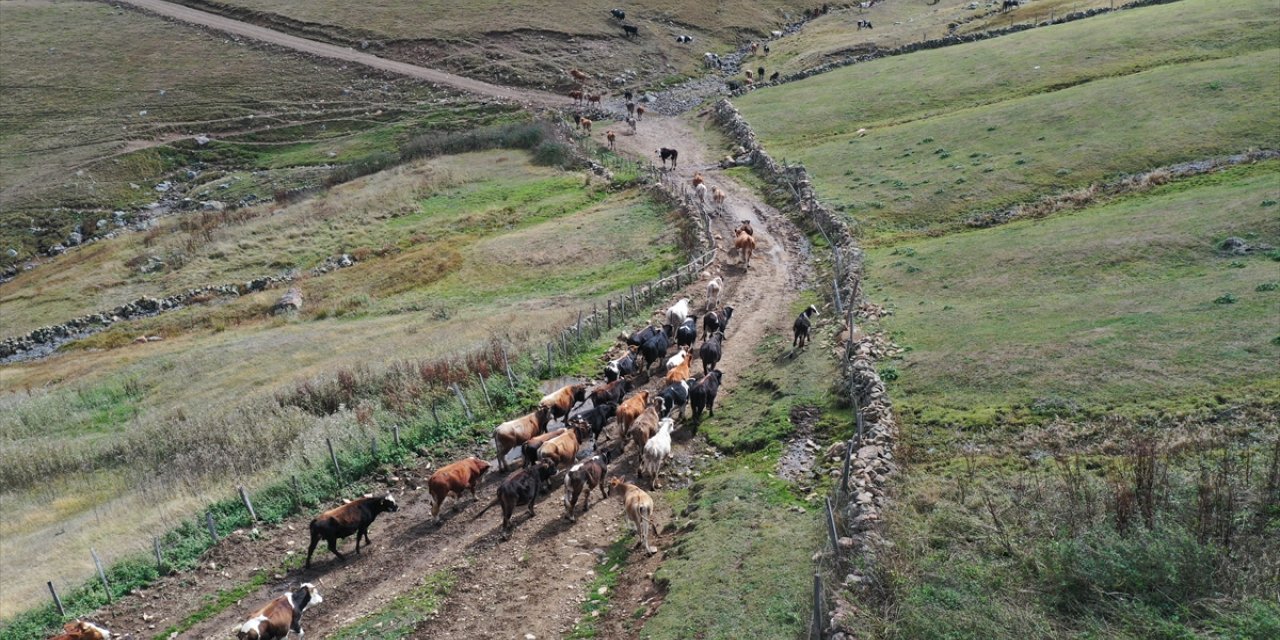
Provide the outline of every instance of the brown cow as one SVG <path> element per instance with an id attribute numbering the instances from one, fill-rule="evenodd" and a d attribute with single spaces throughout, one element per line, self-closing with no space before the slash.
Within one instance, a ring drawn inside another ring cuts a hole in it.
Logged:
<path id="1" fill-rule="evenodd" d="M 546 432 L 533 437 L 521 444 L 521 453 L 524 468 L 531 466 L 538 461 L 537 451 L 547 442 L 564 434 L 564 429 Z"/>
<path id="2" fill-rule="evenodd" d="M 587 384 L 571 384 L 563 387 L 543 397 L 539 403 L 540 408 L 545 407 L 549 409 L 553 419 L 559 419 L 568 416 L 576 406 L 586 400 Z"/>
<path id="3" fill-rule="evenodd" d="M 574 99 L 575 103 L 581 102 L 584 96 L 583 92 L 579 90 L 573 90 L 568 92 L 568 96 Z"/>
<path id="4" fill-rule="evenodd" d="M 598 106 L 601 102 L 602 98 L 602 95 L 597 93 L 598 94 L 588 94 L 586 97 L 587 102 Z"/>
<path id="5" fill-rule="evenodd" d="M 651 392 L 647 390 L 639 392 L 621 403 L 618 408 L 616 414 L 616 421 L 621 430 L 620 433 L 624 435 L 628 432 L 634 420 L 643 414 L 649 403 Z"/>
<path id="6" fill-rule="evenodd" d="M 493 437 L 497 454 L 499 469 L 504 471 L 508 469 L 506 458 L 507 453 L 512 449 L 540 433 L 545 432 L 547 426 L 550 422 L 550 409 L 541 407 L 531 413 L 516 419 L 498 425 L 493 432 Z"/>
<path id="7" fill-rule="evenodd" d="M 476 496 L 476 489 L 485 473 L 489 470 L 490 466 L 487 462 L 473 456 L 469 458 L 449 464 L 436 471 L 428 480 L 428 490 L 434 501 L 432 509 L 432 518 L 437 517 L 444 499 L 452 493 L 461 499 L 463 490 L 469 489 L 474 500 Z"/>
<path id="8" fill-rule="evenodd" d="M 305 567 L 310 568 L 312 556 L 320 539 L 326 539 L 329 548 L 341 561 L 346 559 L 337 549 L 337 540 L 355 533 L 357 537 L 356 552 L 360 552 L 362 538 L 366 545 L 372 544 L 367 535 L 368 528 L 380 513 L 398 511 L 398 505 L 391 494 L 381 497 L 363 497 L 322 513 L 311 521 L 310 526 L 311 539 Z"/>
<path id="9" fill-rule="evenodd" d="M 606 136 L 608 144 L 610 150 L 614 150 L 616 137 L 615 133 L 611 130 L 606 130 Z"/>
<path id="10" fill-rule="evenodd" d="M 572 78 L 580 83 L 584 83 L 589 77 L 586 73 L 576 68 L 572 68 L 569 72 Z"/>
<path id="11" fill-rule="evenodd" d="M 571 522 L 577 521 L 574 513 L 578 499 L 581 495 L 584 502 L 584 512 L 589 509 L 590 495 L 591 491 L 598 486 L 604 499 L 608 497 L 607 488 L 604 481 L 607 470 L 607 465 L 614 456 L 614 448 L 608 448 L 598 454 L 579 463 L 570 468 L 566 478 L 565 491 L 563 500 L 566 510 L 567 516 Z"/>
<path id="12" fill-rule="evenodd" d="M 622 496 L 627 517 L 630 522 L 641 537 L 640 543 L 648 554 L 657 553 L 657 548 L 649 545 L 649 533 L 651 529 L 655 537 L 659 537 L 658 529 L 652 519 L 654 502 L 651 497 L 645 491 L 634 485 L 623 482 L 621 478 L 613 477 L 610 481 L 610 496 Z"/>
<path id="13" fill-rule="evenodd" d="M 624 378 L 620 378 L 612 382 L 600 385 L 594 388 L 589 395 L 593 405 L 598 406 L 610 403 L 619 403 L 628 391 L 633 389 L 633 384 L 630 379 Z M 634 346 L 631 351 L 634 352 Z"/>
<path id="14" fill-rule="evenodd" d="M 632 423 L 630 430 L 626 432 L 642 452 L 649 438 L 659 429 L 661 398 L 655 398 L 645 411 Z"/>
<path id="15" fill-rule="evenodd" d="M 643 120 L 643 116 L 646 111 L 645 107 L 642 105 L 637 105 L 635 109 L 635 115 L 637 120 Z"/>
<path id="16" fill-rule="evenodd" d="M 691 356 L 684 358 L 681 363 L 668 371 L 666 375 L 666 383 L 671 384 L 687 380 L 691 377 L 690 368 L 690 364 L 692 360 Z"/>
<path id="17" fill-rule="evenodd" d="M 695 173 L 692 179 L 692 186 L 696 188 L 698 186 L 703 184 L 705 180 L 704 176 L 699 172 L 695 172 Z"/>
<path id="18" fill-rule="evenodd" d="M 238 640 L 283 640 L 292 632 L 297 632 L 301 638 L 304 634 L 301 624 L 302 614 L 311 606 L 324 602 L 313 583 L 304 583 L 299 589 L 276 598 L 253 613 L 247 621 L 237 626 L 236 631 Z"/>
<path id="19" fill-rule="evenodd" d="M 578 419 L 569 424 L 562 434 L 544 443 L 537 453 L 538 460 L 549 462 L 559 469 L 567 469 L 574 463 L 581 444 L 591 433 L 591 425 L 584 420 Z"/>
<path id="20" fill-rule="evenodd" d="M 734 247 L 740 252 L 741 258 L 741 263 L 745 269 L 749 268 L 749 264 L 752 254 L 755 249 L 756 245 L 751 228 L 749 223 L 745 223 L 735 231 Z"/>
<path id="21" fill-rule="evenodd" d="M 110 640 L 111 636 L 111 632 L 92 623 L 81 620 L 77 620 L 63 625 L 63 633 L 52 637 L 50 640 Z"/>
<path id="22" fill-rule="evenodd" d="M 724 205 L 727 195 L 725 191 L 718 187 L 713 188 L 713 193 L 712 197 L 715 204 L 720 205 Z"/>

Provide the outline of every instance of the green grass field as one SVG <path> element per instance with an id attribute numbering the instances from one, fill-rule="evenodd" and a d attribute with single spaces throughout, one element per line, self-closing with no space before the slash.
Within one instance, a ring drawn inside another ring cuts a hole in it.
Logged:
<path id="1" fill-rule="evenodd" d="M 321 166 L 350 162 L 377 151 L 395 151 L 395 142 L 426 130 L 463 128 L 505 117 L 506 109 L 433 88 L 425 84 L 250 45 L 143 14 L 93 2 L 36 0 L 0 4 L 6 37 L 0 42 L 0 94 L 0 207 L 7 213 L 0 221 L 0 249 L 18 249 L 20 259 L 62 241 L 76 223 L 83 222 L 88 236 L 112 209 L 131 210 L 161 198 L 152 186 L 168 179 L 199 200 L 232 200 L 250 193 L 269 198 L 275 189 L 318 184 L 328 171 Z M 166 143 L 202 134 L 215 139 L 206 148 L 189 141 L 174 148 Z M 186 178 L 188 168 L 199 176 Z"/>
<path id="2" fill-rule="evenodd" d="M 355 266 L 299 280 L 306 299 L 303 312 L 289 318 L 265 313 L 282 288 L 187 308 L 114 327 L 45 359 L 0 368 L 0 387 L 14 391 L 0 399 L 0 467 L 6 469 L 1 559 L 7 568 L 38 553 L 41 569 L 58 576 L 66 544 L 94 543 L 105 554 L 132 547 L 131 532 L 191 507 L 194 500 L 225 488 L 208 463 L 211 456 L 233 456 L 245 440 L 286 438 L 356 428 L 352 408 L 328 418 L 279 407 L 272 394 L 291 389 L 301 379 L 471 351 L 498 334 L 517 344 L 571 320 L 576 311 L 682 262 L 665 211 L 635 189 L 617 190 L 600 182 L 587 186 L 581 175 L 533 164 L 525 151 L 489 151 L 420 161 L 351 182 L 314 198 L 219 228 L 192 249 L 183 267 L 145 276 L 125 264 L 139 252 L 185 247 L 191 234 L 171 220 L 147 247 L 142 233 L 106 241 L 28 273 L 5 301 L 6 314 L 26 326 L 144 292 L 159 293 L 201 282 L 238 281 L 254 273 L 296 267 L 305 272 L 325 257 L 344 251 L 361 257 Z M 91 536 L 68 536 L 49 542 L 50 531 L 90 526 L 100 514 L 103 520 Z M 120 525 L 144 495 L 155 504 L 143 508 L 138 522 Z M 163 335 L 163 342 L 133 345 L 137 334 Z M 177 455 L 190 459 L 180 468 L 160 473 Z M 4 613 L 25 603 L 5 592 Z M 272 469 L 245 464 L 240 471 L 270 475 Z M 32 584 L 44 579 L 34 574 L 6 578 Z M 184 490 L 171 495 L 173 476 L 183 476 Z"/>
<path id="3" fill-rule="evenodd" d="M 1234 27 L 1208 39 L 1177 26 L 1180 20 L 1166 22 L 1127 54 L 1108 43 L 1144 24 L 1144 14 L 1198 3 L 1191 2 L 1131 11 L 988 41 L 857 65 L 796 83 L 753 93 L 739 101 L 745 116 L 754 123 L 774 158 L 803 161 L 814 175 L 823 199 L 856 220 L 866 242 L 877 243 L 960 228 L 967 216 L 1096 182 L 1122 173 L 1137 172 L 1176 162 L 1258 148 L 1280 147 L 1280 120 L 1269 106 L 1280 99 L 1280 81 L 1263 71 L 1276 59 L 1274 21 L 1258 28 L 1262 8 L 1254 2 L 1240 9 Z M 1011 73 L 1001 63 L 968 79 L 974 59 L 1016 61 Z M 1091 49 L 1078 44 L 1114 27 L 1120 29 Z M 850 112 L 850 105 L 865 105 L 865 95 L 889 96 L 873 101 L 860 118 Z M 1018 82 L 1026 74 L 1043 74 L 1042 81 Z M 855 133 L 864 124 L 871 130 L 864 138 Z M 811 103 L 834 105 L 810 110 Z M 1098 74 L 1078 69 L 1086 64 Z M 930 73 L 907 73 L 913 67 Z"/>
<path id="4" fill-rule="evenodd" d="M 1280 245 L 1280 220 L 1275 203 L 1280 197 L 1280 163 L 1269 162 L 1169 184 L 1146 194 L 1066 215 L 906 243 L 869 252 L 867 264 L 871 296 L 888 304 L 896 312 L 886 323 L 899 343 L 911 348 L 897 368 L 896 399 L 924 423 L 979 425 L 1026 418 L 1042 405 L 1044 414 L 1152 413 L 1164 408 L 1212 407 L 1257 395 L 1279 400 L 1280 380 L 1276 370 L 1279 292 L 1258 289 L 1280 281 L 1280 264 L 1267 255 L 1230 256 L 1217 249 L 1222 240 L 1233 235 L 1257 244 Z"/>

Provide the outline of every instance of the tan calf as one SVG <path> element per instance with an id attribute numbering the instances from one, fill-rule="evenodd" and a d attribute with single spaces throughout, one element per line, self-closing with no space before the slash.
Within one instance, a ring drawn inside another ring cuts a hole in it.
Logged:
<path id="1" fill-rule="evenodd" d="M 649 534 L 651 530 L 655 538 L 658 537 L 658 530 L 653 520 L 653 500 L 646 492 L 634 485 L 623 482 L 619 477 L 612 477 L 610 481 L 610 496 L 622 496 L 626 514 L 629 521 L 640 535 L 641 539 L 640 543 L 648 554 L 656 553 L 659 549 L 649 544 Z"/>

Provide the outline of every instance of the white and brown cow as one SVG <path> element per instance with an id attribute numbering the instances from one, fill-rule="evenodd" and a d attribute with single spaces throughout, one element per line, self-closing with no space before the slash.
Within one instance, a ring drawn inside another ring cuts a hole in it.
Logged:
<path id="1" fill-rule="evenodd" d="M 296 590 L 278 597 L 251 614 L 250 618 L 236 628 L 237 640 L 283 640 L 292 632 L 297 632 L 300 637 L 304 635 L 301 623 L 302 614 L 311 606 L 324 601 L 313 583 L 305 583 Z"/>

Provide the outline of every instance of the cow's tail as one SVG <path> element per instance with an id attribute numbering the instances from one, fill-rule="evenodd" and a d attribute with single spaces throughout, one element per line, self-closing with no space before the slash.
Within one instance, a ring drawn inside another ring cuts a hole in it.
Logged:
<path id="1" fill-rule="evenodd" d="M 495 505 L 499 504 L 500 500 L 498 497 L 495 497 L 492 502 L 474 516 L 472 517 L 472 521 L 478 518 L 486 512 Z"/>

